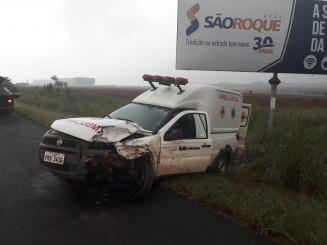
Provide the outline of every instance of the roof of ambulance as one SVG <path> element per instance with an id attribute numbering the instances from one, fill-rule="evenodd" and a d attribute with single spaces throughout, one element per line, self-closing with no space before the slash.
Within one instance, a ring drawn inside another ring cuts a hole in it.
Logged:
<path id="1" fill-rule="evenodd" d="M 134 99 L 133 102 L 136 103 L 148 104 L 153 105 L 170 108 L 182 108 L 197 109 L 198 105 L 201 104 L 210 103 L 210 101 L 215 101 L 217 98 L 217 91 L 221 93 L 229 94 L 242 97 L 241 93 L 222 88 L 217 87 L 212 85 L 196 83 L 188 83 L 184 85 L 179 86 L 185 91 L 179 94 L 180 90 L 174 85 L 168 86 L 154 84 L 158 88 L 154 90 L 152 89 L 145 92 Z"/>

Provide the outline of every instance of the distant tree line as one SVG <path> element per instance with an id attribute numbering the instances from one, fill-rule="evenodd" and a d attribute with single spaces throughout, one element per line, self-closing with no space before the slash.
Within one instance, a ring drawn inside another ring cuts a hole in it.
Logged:
<path id="1" fill-rule="evenodd" d="M 0 76 L 0 86 L 4 86 L 5 87 L 12 92 L 17 92 L 18 89 L 17 88 L 11 81 L 8 77 L 4 77 Z"/>

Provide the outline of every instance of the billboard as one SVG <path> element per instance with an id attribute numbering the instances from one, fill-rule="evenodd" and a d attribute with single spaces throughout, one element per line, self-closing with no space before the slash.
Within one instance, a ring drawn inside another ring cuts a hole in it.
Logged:
<path id="1" fill-rule="evenodd" d="M 262 72 L 292 73 L 313 74 L 327 74 L 327 42 L 326 37 L 327 27 L 326 23 L 327 17 L 327 0 L 216 0 L 178 0 L 178 20 L 176 70 L 208 70 Z"/>

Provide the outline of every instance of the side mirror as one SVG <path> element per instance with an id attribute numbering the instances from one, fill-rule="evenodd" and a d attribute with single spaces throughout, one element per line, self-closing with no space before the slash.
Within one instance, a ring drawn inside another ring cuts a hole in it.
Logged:
<path id="1" fill-rule="evenodd" d="M 166 141 L 176 140 L 184 138 L 183 137 L 183 131 L 179 129 L 174 129 L 170 130 L 165 134 L 164 139 Z"/>
<path id="2" fill-rule="evenodd" d="M 19 98 L 21 95 L 21 93 L 14 93 L 12 94 L 13 98 Z"/>

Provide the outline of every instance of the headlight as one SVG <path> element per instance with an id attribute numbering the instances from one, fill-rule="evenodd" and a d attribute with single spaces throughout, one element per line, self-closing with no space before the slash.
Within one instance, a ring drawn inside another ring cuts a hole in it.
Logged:
<path id="1" fill-rule="evenodd" d="M 48 132 L 49 134 L 54 135 L 59 135 L 60 133 L 60 132 L 54 129 L 50 129 Z"/>

